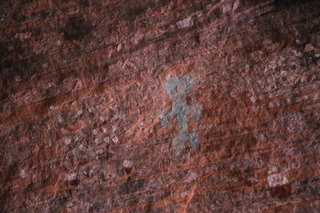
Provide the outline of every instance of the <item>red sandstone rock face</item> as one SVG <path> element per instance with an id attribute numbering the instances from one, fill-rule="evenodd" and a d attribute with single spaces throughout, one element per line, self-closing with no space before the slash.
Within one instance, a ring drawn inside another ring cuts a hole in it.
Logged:
<path id="1" fill-rule="evenodd" d="M 0 1 L 0 212 L 182 212 L 293 212 L 300 213 L 320 211 L 320 146 L 319 110 L 320 22 L 319 1 L 289 1 L 285 0 L 267 1 L 224 0 L 188 1 L 133 0 L 89 1 L 29 0 L 19 1 Z"/>

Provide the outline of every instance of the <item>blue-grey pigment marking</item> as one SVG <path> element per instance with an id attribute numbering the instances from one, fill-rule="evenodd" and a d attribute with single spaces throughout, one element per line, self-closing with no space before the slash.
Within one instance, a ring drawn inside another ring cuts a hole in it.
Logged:
<path id="1" fill-rule="evenodd" d="M 165 111 L 159 115 L 162 126 L 165 127 L 168 125 L 168 117 L 172 114 L 176 116 L 178 121 L 179 136 L 173 139 L 172 143 L 175 152 L 177 156 L 181 156 L 183 149 L 183 145 L 185 141 L 189 141 L 191 148 L 196 147 L 198 139 L 198 134 L 190 133 L 187 126 L 188 121 L 187 119 L 187 115 L 190 114 L 193 116 L 194 120 L 198 120 L 201 118 L 201 114 L 202 106 L 199 104 L 195 104 L 190 106 L 186 105 L 186 95 L 193 85 L 193 80 L 188 75 L 181 77 L 175 77 L 171 79 L 166 83 L 163 84 L 163 88 L 168 94 L 172 100 L 172 109 Z"/>

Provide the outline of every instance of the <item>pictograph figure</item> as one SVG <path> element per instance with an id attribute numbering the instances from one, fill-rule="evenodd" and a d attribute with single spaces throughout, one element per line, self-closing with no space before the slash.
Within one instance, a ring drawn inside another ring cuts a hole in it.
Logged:
<path id="1" fill-rule="evenodd" d="M 166 110 L 159 115 L 160 120 L 163 127 L 167 127 L 168 123 L 168 119 L 170 116 L 172 114 L 176 116 L 178 122 L 179 136 L 173 139 L 172 143 L 175 152 L 177 156 L 181 156 L 182 152 L 183 152 L 184 142 L 189 141 L 191 148 L 196 147 L 198 139 L 198 134 L 190 133 L 189 132 L 187 125 L 188 122 L 187 115 L 191 115 L 192 120 L 199 120 L 201 117 L 202 105 L 198 104 L 190 105 L 191 106 L 186 105 L 186 95 L 193 85 L 193 81 L 190 76 L 186 76 L 181 77 L 177 77 L 171 78 L 168 82 L 163 84 L 163 89 L 165 90 L 172 100 L 172 106 L 171 110 Z"/>

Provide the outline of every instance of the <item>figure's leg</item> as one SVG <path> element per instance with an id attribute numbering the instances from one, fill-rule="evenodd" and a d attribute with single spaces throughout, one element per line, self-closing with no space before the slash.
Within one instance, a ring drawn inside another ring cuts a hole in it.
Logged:
<path id="1" fill-rule="evenodd" d="M 198 134 L 190 134 L 190 145 L 193 149 L 197 144 L 198 140 Z"/>
<path id="2" fill-rule="evenodd" d="M 180 157 L 183 151 L 183 144 L 179 137 L 180 136 L 176 137 L 177 138 L 173 139 L 172 143 L 174 151 L 177 157 Z"/>

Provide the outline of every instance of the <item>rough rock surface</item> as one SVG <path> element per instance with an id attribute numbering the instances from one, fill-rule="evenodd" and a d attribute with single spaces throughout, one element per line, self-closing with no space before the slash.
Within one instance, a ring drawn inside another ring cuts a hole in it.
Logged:
<path id="1" fill-rule="evenodd" d="M 0 5 L 0 212 L 41 212 L 45 213 L 66 212 L 148 212 L 189 213 L 193 212 L 298 213 L 320 212 L 320 9 L 320 0 L 176 0 L 1 0 Z"/>

